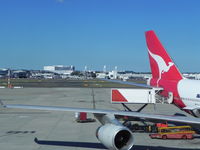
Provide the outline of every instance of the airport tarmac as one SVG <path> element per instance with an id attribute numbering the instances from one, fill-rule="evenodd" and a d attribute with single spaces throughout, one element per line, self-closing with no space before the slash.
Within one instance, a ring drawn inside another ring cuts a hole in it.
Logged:
<path id="1" fill-rule="evenodd" d="M 77 123 L 75 120 L 75 112 L 57 112 L 29 110 L 10 109 L 0 108 L 0 150 L 90 150 L 94 149 L 96 150 L 107 149 L 96 139 L 95 132 L 100 125 L 101 124 L 97 122 L 87 123 Z M 92 89 L 88 88 L 25 88 L 21 89 L 0 89 L 0 99 L 7 104 L 24 104 L 37 105 L 58 106 L 75 107 L 92 108 L 93 106 Z M 200 149 L 200 137 L 197 136 L 194 140 L 166 140 L 150 139 L 147 133 L 134 133 L 135 143 L 133 150 L 169 150 L 167 149 L 178 150 L 185 149 L 189 150 Z M 117 104 L 110 104 L 110 88 L 94 88 L 95 100 L 95 104 L 96 108 L 107 109 L 115 109 L 113 110 L 123 109 L 121 105 Z M 172 105 L 162 105 L 160 104 L 155 107 L 152 105 L 147 106 L 143 112 L 170 115 L 177 113 L 186 114 Z M 142 105 L 129 105 L 133 110 L 138 108 Z M 94 117 L 90 114 L 88 114 L 89 119 Z"/>

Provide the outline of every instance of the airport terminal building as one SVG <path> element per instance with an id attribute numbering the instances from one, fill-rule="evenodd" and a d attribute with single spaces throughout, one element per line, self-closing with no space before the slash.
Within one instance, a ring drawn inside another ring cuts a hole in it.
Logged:
<path id="1" fill-rule="evenodd" d="M 75 67 L 71 65 L 71 66 L 58 65 L 54 65 L 52 66 L 44 66 L 44 70 L 47 71 L 56 72 L 54 73 L 69 75 L 73 72 L 75 71 Z"/>

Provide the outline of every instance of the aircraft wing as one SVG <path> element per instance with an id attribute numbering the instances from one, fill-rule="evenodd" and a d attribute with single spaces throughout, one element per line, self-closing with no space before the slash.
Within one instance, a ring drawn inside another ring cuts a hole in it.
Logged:
<path id="1" fill-rule="evenodd" d="M 11 108 L 24 109 L 39 110 L 56 111 L 61 111 L 78 112 L 85 112 L 89 113 L 106 115 L 107 114 L 111 114 L 121 116 L 126 116 L 138 118 L 143 119 L 161 121 L 167 121 L 183 123 L 190 124 L 200 124 L 200 118 L 196 118 L 180 116 L 169 116 L 163 115 L 149 114 L 137 112 L 125 111 L 110 110 L 96 109 L 80 108 L 62 107 L 49 106 L 25 105 L 15 105 L 9 104 L 11 105 L 4 105 L 5 108 Z"/>
<path id="2" fill-rule="evenodd" d="M 105 79 L 100 79 L 103 81 L 112 82 L 122 84 L 131 85 L 140 87 L 149 88 L 154 88 L 152 86 L 145 84 L 132 82 L 119 80 Z"/>

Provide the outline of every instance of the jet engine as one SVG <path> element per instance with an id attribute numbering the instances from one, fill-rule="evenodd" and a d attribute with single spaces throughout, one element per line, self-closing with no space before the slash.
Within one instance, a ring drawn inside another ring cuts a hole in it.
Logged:
<path id="1" fill-rule="evenodd" d="M 120 125 L 110 124 L 112 123 L 108 123 L 104 125 L 99 127 L 96 132 L 96 135 L 100 142 L 109 149 L 112 150 L 128 150 L 132 148 L 134 144 L 134 139 L 132 134 L 130 130 L 124 126 Z"/>

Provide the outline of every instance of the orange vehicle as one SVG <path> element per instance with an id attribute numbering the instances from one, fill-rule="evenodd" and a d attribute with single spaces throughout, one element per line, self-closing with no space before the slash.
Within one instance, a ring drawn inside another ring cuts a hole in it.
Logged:
<path id="1" fill-rule="evenodd" d="M 193 139 L 193 137 L 195 133 L 190 126 L 176 126 L 174 127 L 162 127 L 158 128 L 158 132 L 157 133 L 153 133 L 149 135 L 152 138 L 168 139 Z"/>

